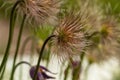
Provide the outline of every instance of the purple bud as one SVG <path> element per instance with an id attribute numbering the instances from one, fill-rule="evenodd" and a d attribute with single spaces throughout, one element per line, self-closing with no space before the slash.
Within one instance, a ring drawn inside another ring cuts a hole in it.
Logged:
<path id="1" fill-rule="evenodd" d="M 55 79 L 55 77 L 50 76 L 45 73 L 47 72 L 51 72 L 49 73 L 55 74 L 53 73 L 43 66 L 40 66 L 38 70 L 37 76 L 37 80 L 42 80 L 51 79 Z M 31 67 L 30 71 L 30 75 L 33 80 L 34 76 L 34 75 L 36 67 L 34 66 L 32 67 Z"/>

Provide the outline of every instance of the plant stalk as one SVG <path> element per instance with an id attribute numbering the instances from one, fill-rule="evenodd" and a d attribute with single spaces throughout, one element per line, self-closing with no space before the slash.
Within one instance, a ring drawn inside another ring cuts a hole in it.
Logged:
<path id="1" fill-rule="evenodd" d="M 14 58 L 12 69 L 11 77 L 10 80 L 13 80 L 13 76 L 15 71 L 14 70 L 16 69 L 14 69 L 17 57 L 20 45 L 22 35 L 24 24 L 26 17 L 26 13 L 23 17 L 23 18 L 20 29 L 18 37 L 17 45 L 15 53 Z"/>
<path id="2" fill-rule="evenodd" d="M 36 80 L 36 77 L 38 70 L 42 57 L 44 49 L 48 41 L 53 37 L 55 37 L 55 35 L 52 35 L 47 38 L 42 46 L 39 56 L 38 63 L 37 61 L 37 66 L 35 71 L 33 80 Z"/>
<path id="3" fill-rule="evenodd" d="M 15 11 L 17 6 L 21 1 L 17 1 L 13 7 L 11 12 L 10 19 L 10 23 L 9 34 L 7 46 L 5 51 L 3 59 L 0 66 L 0 72 L 1 76 L 4 75 L 6 65 L 8 57 L 9 57 L 9 53 L 12 41 L 14 30 L 14 26 L 15 24 L 16 14 L 15 15 L 16 11 Z M 4 67 L 4 69 L 2 73 L 1 72 Z"/>

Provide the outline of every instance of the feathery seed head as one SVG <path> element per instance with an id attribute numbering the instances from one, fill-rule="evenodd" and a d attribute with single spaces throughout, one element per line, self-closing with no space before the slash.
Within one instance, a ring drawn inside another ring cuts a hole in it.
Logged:
<path id="1" fill-rule="evenodd" d="M 119 59 L 120 55 L 119 53 L 120 49 L 120 45 L 118 41 L 120 32 L 119 24 L 118 24 L 117 20 L 111 17 L 107 18 L 109 17 L 106 17 L 102 19 L 100 23 L 101 23 L 101 26 L 97 27 L 99 28 L 99 34 L 100 32 L 99 37 L 99 42 L 93 46 L 88 50 L 88 58 L 91 60 L 92 57 L 92 61 L 99 62 L 107 60 L 114 57 L 118 59 Z"/>
<path id="2" fill-rule="evenodd" d="M 119 30 L 117 21 L 116 20 L 111 18 L 109 19 L 110 18 L 105 18 L 105 19 L 101 21 L 101 25 L 100 30 L 101 35 L 103 38 L 104 39 L 108 39 L 117 38 L 119 34 Z"/>
<path id="3" fill-rule="evenodd" d="M 69 13 L 69 14 L 64 17 L 66 18 L 61 19 L 59 24 L 58 27 L 57 26 L 53 34 L 57 36 L 56 37 L 52 39 L 52 43 L 53 47 L 52 48 L 52 52 L 56 55 L 62 60 L 66 59 L 67 57 L 68 59 L 74 57 L 72 56 L 81 55 L 78 53 L 81 53 L 85 47 L 86 45 L 86 41 L 84 37 L 84 32 L 83 34 L 82 30 L 85 25 L 85 19 L 83 19 L 81 14 L 80 13 L 76 15 L 73 13 Z"/>
<path id="4" fill-rule="evenodd" d="M 43 24 L 44 23 L 48 23 L 53 24 L 54 21 L 54 24 L 57 19 L 57 16 L 56 18 L 58 11 L 59 13 L 60 3 L 62 3 L 58 0 L 22 0 L 24 1 L 20 4 L 19 4 L 18 8 L 19 12 L 22 12 L 23 14 L 27 14 L 27 18 L 30 19 L 31 22 L 32 20 L 36 23 Z"/>

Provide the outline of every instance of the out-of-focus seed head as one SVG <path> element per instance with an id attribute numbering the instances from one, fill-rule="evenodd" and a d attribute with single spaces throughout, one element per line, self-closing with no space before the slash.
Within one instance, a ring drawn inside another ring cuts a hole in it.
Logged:
<path id="1" fill-rule="evenodd" d="M 19 4 L 18 9 L 19 13 L 23 12 L 21 13 L 26 14 L 27 14 L 27 19 L 31 22 L 29 23 L 34 23 L 31 21 L 35 21 L 33 22 L 41 24 L 46 23 L 55 24 L 57 19 L 57 17 L 56 17 L 60 9 L 58 8 L 60 8 L 60 4 L 61 4 L 60 0 L 23 0 L 23 2 Z"/>
<path id="2" fill-rule="evenodd" d="M 87 26 L 85 27 L 85 31 L 86 29 L 88 33 L 89 31 L 89 35 L 90 34 L 96 30 L 94 29 L 97 29 L 96 25 L 97 26 L 101 25 L 99 24 L 102 14 L 101 16 L 102 12 L 101 10 L 96 3 L 96 1 L 94 0 L 90 1 L 92 0 L 81 0 L 80 8 L 82 13 L 86 15 L 87 15 L 87 20 L 86 18 Z"/>
<path id="3" fill-rule="evenodd" d="M 119 53 L 120 49 L 120 44 L 118 42 L 119 37 L 120 33 L 120 30 L 119 25 L 116 19 L 115 19 L 111 17 L 107 17 L 109 18 L 104 18 L 106 19 L 102 20 L 101 26 L 102 26 L 100 31 L 101 33 L 101 44 L 105 50 L 103 50 L 107 53 L 110 53 L 108 54 L 114 56 L 112 57 L 117 57 Z"/>
<path id="4" fill-rule="evenodd" d="M 92 43 L 90 47 L 89 48 L 86 52 L 87 52 L 87 56 L 90 62 L 101 62 L 105 61 L 114 57 L 118 59 L 120 58 L 120 53 L 119 55 L 120 49 L 120 43 L 118 41 L 120 38 L 120 27 L 119 27 L 120 25 L 118 21 L 117 15 L 114 15 L 109 12 L 112 11 L 110 7 L 108 5 L 108 7 L 106 6 L 107 11 L 102 11 L 104 10 L 102 6 L 102 9 L 100 5 L 97 5 L 88 0 L 87 1 L 89 2 L 84 4 L 86 5 L 81 8 L 83 8 L 83 12 L 88 14 L 89 14 L 87 21 L 88 19 L 88 24 L 85 30 L 86 30 L 88 31 L 86 31 L 88 35 L 93 35 L 89 37 L 92 37 L 88 39 L 92 42 Z M 92 34 L 95 33 L 94 35 Z M 85 12 L 84 11 L 85 9 Z M 88 27 L 88 30 L 87 29 Z"/>
<path id="5" fill-rule="evenodd" d="M 103 39 L 106 40 L 106 39 L 109 40 L 117 38 L 119 35 L 119 27 L 117 26 L 119 26 L 116 19 L 115 19 L 111 17 L 106 17 L 108 18 L 103 19 L 101 22 L 100 32 Z"/>
<path id="6" fill-rule="evenodd" d="M 82 30 L 85 25 L 85 17 L 84 19 L 81 13 L 76 14 L 73 12 L 72 12 L 68 14 L 62 19 L 61 19 L 59 24 L 56 28 L 53 34 L 57 36 L 56 37 L 52 39 L 52 52 L 54 55 L 58 55 L 56 56 L 61 60 L 63 60 L 71 58 L 77 55 L 77 56 L 80 55 L 80 54 L 86 46 L 87 41 L 86 40 L 83 32 L 82 31 Z"/>
<path id="7" fill-rule="evenodd" d="M 118 59 L 120 58 L 120 53 L 119 55 L 120 49 L 120 42 L 119 44 L 118 40 L 120 36 L 119 37 L 120 32 L 119 23 L 117 21 L 117 19 L 116 19 L 111 16 L 112 17 L 108 16 L 106 16 L 101 20 L 100 24 L 101 22 L 101 26 L 97 27 L 99 28 L 98 31 L 99 29 L 98 43 L 94 45 L 94 48 L 92 45 L 92 49 L 91 47 L 89 51 L 88 49 L 88 58 L 94 62 L 94 61 L 99 62 L 107 60 L 111 58 L 115 58 L 114 57 Z"/>

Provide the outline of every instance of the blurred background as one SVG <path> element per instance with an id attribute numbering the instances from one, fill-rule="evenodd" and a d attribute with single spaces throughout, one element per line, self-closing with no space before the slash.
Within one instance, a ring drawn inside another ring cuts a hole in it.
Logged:
<path id="1" fill-rule="evenodd" d="M 42 28 L 36 28 L 37 31 L 32 30 L 33 27 L 37 27 L 27 24 L 25 24 L 24 31 L 23 30 L 22 40 L 20 45 L 20 49 L 19 53 L 24 53 L 23 55 L 19 54 L 19 58 L 18 56 L 17 61 L 18 62 L 22 59 L 23 61 L 27 61 L 34 65 L 37 63 L 38 53 L 39 49 L 40 51 L 41 46 L 46 38 L 51 32 L 53 28 L 48 27 Z M 94 63 L 92 64 L 88 67 L 89 64 L 87 59 L 85 58 L 82 66 L 83 66 L 81 77 L 81 80 L 120 80 L 120 62 L 117 60 L 113 58 L 107 60 L 99 64 L 100 63 Z M 12 7 L 14 3 L 14 0 L 0 0 L 0 62 L 1 62 L 4 55 L 3 53 L 4 53 L 7 43 L 9 32 L 10 13 Z M 71 70 L 70 70 L 67 72 L 69 77 L 66 79 L 64 77 L 65 72 L 64 72 L 67 68 L 67 63 L 64 63 L 64 65 L 60 64 L 59 63 L 56 58 L 49 58 L 49 54 L 48 56 L 49 51 L 49 44 L 45 49 L 44 53 L 48 55 L 44 55 L 41 65 L 45 66 L 50 70 L 53 72 L 57 73 L 57 75 L 52 75 L 56 77 L 56 79 L 55 80 L 72 80 L 71 75 Z M 106 7 L 110 6 L 110 10 L 109 14 L 114 16 L 119 19 L 120 19 L 120 1 L 118 0 L 90 0 L 92 4 L 100 6 L 101 9 L 103 9 L 103 11 L 106 11 Z M 13 57 L 16 46 L 17 39 L 19 30 L 19 19 L 17 19 L 15 26 L 14 36 L 13 39 L 12 46 L 10 50 L 10 56 L 7 63 L 6 74 L 5 72 L 4 79 L 2 80 L 9 80 L 10 75 L 12 66 Z M 31 80 L 30 76 L 29 75 L 29 67 L 25 65 L 21 65 L 23 66 L 18 67 L 16 71 L 15 78 L 15 80 Z M 79 5 L 83 2 L 87 2 L 87 0 L 62 0 L 66 2 L 62 5 L 62 8 L 67 9 L 69 9 L 73 7 L 77 8 L 78 7 L 82 5 Z M 26 40 L 31 37 L 33 38 L 31 40 L 30 38 L 27 42 Z M 25 47 L 23 52 L 23 47 Z M 47 25 L 45 26 L 49 26 L 51 25 Z M 28 26 L 32 26 L 31 28 Z M 120 52 L 118 52 L 119 53 L 120 55 Z M 27 45 L 24 45 L 25 44 Z"/>

